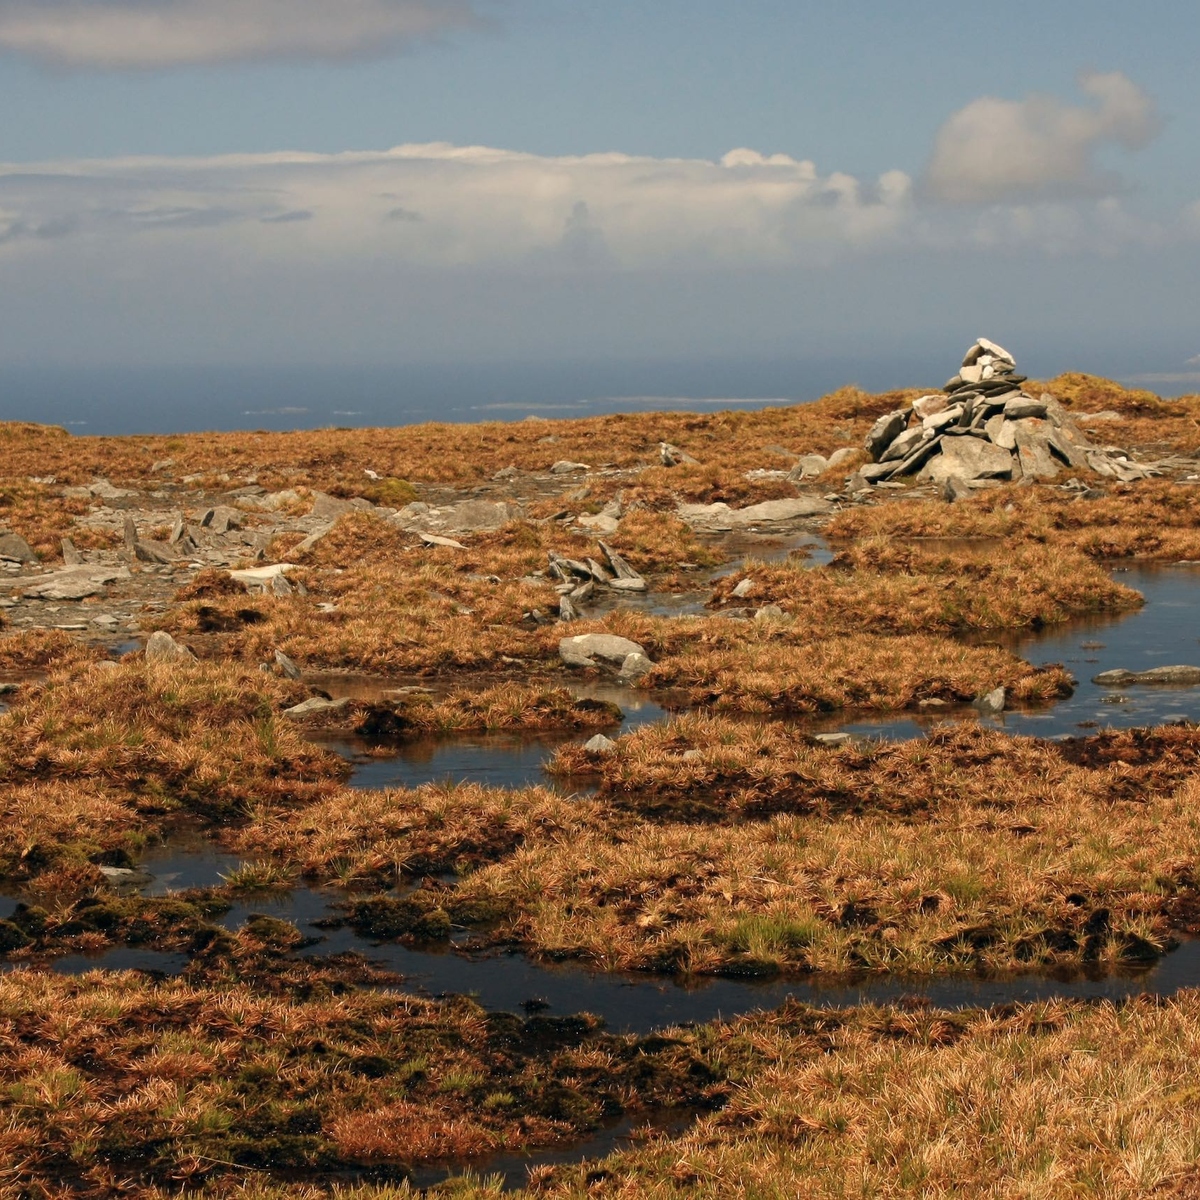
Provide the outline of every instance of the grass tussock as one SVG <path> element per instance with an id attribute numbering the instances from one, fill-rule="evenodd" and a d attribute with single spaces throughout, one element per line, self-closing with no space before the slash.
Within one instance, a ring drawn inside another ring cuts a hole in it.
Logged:
<path id="1" fill-rule="evenodd" d="M 800 563 L 765 564 L 752 562 L 720 581 L 713 595 L 712 606 L 744 603 L 731 593 L 744 580 L 752 581 L 751 602 L 776 604 L 814 635 L 825 633 L 950 634 L 983 629 L 1038 627 L 1078 616 L 1133 609 L 1143 603 L 1137 592 L 1112 580 L 1108 573 L 1076 552 L 1063 547 L 1033 545 L 982 553 L 928 549 L 880 536 L 850 544 L 827 567 L 809 568 Z"/>
<path id="2" fill-rule="evenodd" d="M 632 1110 L 715 1103 L 726 1089 L 698 1050 L 682 1042 L 654 1045 L 600 1035 L 589 1019 L 532 1019 L 487 1014 L 469 1002 L 441 1005 L 392 994 L 274 996 L 235 982 L 221 990 L 96 973 L 76 980 L 17 971 L 0 979 L 0 1080 L 8 1114 L 0 1152 L 0 1174 L 31 1193 L 115 1196 L 131 1188 L 197 1188 L 227 1180 L 268 1182 L 272 1174 L 331 1178 L 368 1167 L 377 1179 L 403 1180 L 408 1166 L 546 1144 L 587 1133 L 605 1117 Z"/>
<path id="3" fill-rule="evenodd" d="M 1027 542 L 1076 551 L 1095 559 L 1134 558 L 1168 561 L 1200 558 L 1200 495 L 1195 486 L 1151 479 L 1135 485 L 1118 485 L 1102 498 L 1081 500 L 1048 487 L 988 490 L 953 505 L 914 504 L 894 501 L 839 513 L 830 521 L 827 531 L 833 539 L 910 538 L 1001 538 L 1010 550 L 1013 543 Z"/>
<path id="4" fill-rule="evenodd" d="M 17 672 L 46 670 L 51 667 L 60 668 L 74 664 L 79 665 L 99 660 L 103 653 L 98 647 L 77 642 L 67 631 L 53 629 L 15 630 L 0 637 L 0 670 Z"/>

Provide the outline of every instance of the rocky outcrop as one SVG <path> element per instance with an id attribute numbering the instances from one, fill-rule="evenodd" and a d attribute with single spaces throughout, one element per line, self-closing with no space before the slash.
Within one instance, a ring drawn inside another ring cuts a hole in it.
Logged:
<path id="1" fill-rule="evenodd" d="M 1056 399 L 1046 393 L 1036 398 L 1021 389 L 1027 378 L 1017 373 L 1015 359 L 1007 350 L 982 337 L 968 350 L 959 373 L 947 382 L 942 392 L 919 397 L 911 406 L 881 416 L 867 435 L 865 446 L 873 461 L 859 470 L 859 478 L 869 484 L 913 475 L 942 484 L 949 500 L 962 496 L 962 486 L 1000 480 L 1054 479 L 1065 466 L 1124 481 L 1146 478 L 1153 470 L 1135 462 L 1119 448 L 1093 445 L 1080 425 Z"/>
<path id="2" fill-rule="evenodd" d="M 829 501 L 816 497 L 804 496 L 796 498 L 767 501 L 736 510 L 724 503 L 706 505 L 683 504 L 678 507 L 677 516 L 697 532 L 726 532 L 748 529 L 758 525 L 781 524 L 800 519 L 829 513 L 833 506 Z"/>
<path id="3" fill-rule="evenodd" d="M 1092 682 L 1103 687 L 1122 687 L 1138 685 L 1165 685 L 1186 686 L 1200 684 L 1200 667 L 1183 665 L 1158 667 L 1139 672 L 1118 669 L 1105 672 L 1095 677 Z"/>

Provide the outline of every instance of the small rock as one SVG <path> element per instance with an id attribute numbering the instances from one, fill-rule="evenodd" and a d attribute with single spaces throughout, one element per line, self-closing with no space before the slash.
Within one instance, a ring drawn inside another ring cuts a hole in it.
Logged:
<path id="1" fill-rule="evenodd" d="M 618 682 L 627 683 L 634 683 L 641 679 L 652 671 L 655 664 L 642 652 L 632 652 L 623 660 L 618 676 Z"/>
<path id="2" fill-rule="evenodd" d="M 37 555 L 25 540 L 16 534 L 10 532 L 0 533 L 0 558 L 4 558 L 21 563 L 35 564 L 40 561 Z"/>
<path id="3" fill-rule="evenodd" d="M 335 700 L 328 699 L 321 697 L 314 697 L 284 711 L 284 715 L 293 718 L 300 718 L 310 715 L 344 709 L 349 707 L 351 702 L 346 698 Z"/>
<path id="4" fill-rule="evenodd" d="M 958 476 L 949 476 L 942 485 L 942 495 L 944 500 L 949 503 L 954 503 L 969 498 L 972 494 L 972 490 L 964 479 Z"/>
<path id="5" fill-rule="evenodd" d="M 154 881 L 154 876 L 146 871 L 128 868 L 121 868 L 109 866 L 101 866 L 97 869 L 109 884 L 116 889 L 136 889 L 147 886 Z"/>
<path id="6" fill-rule="evenodd" d="M 274 656 L 275 664 L 286 678 L 297 680 L 301 678 L 302 672 L 295 662 L 281 650 L 276 650 Z"/>
<path id="7" fill-rule="evenodd" d="M 873 461 L 878 461 L 883 453 L 908 426 L 909 418 L 909 409 L 893 411 L 878 419 L 868 434 L 864 444 Z"/>
<path id="8" fill-rule="evenodd" d="M 810 454 L 801 457 L 787 475 L 787 479 L 793 482 L 797 482 L 804 479 L 818 477 L 828 470 L 830 465 L 830 461 L 818 454 Z"/>
<path id="9" fill-rule="evenodd" d="M 583 745 L 583 749 L 590 754 L 601 755 L 607 755 L 613 753 L 617 747 L 616 742 L 602 734 L 597 734 Z"/>
<path id="10" fill-rule="evenodd" d="M 461 550 L 467 549 L 463 544 L 453 539 L 427 533 L 419 533 L 419 537 L 422 542 L 429 546 L 436 546 Z"/>
<path id="11" fill-rule="evenodd" d="M 559 604 L 559 621 L 567 623 L 580 619 L 581 614 L 572 601 L 569 594 L 565 594 L 560 597 Z"/>
<path id="12" fill-rule="evenodd" d="M 1165 685 L 1188 686 L 1200 684 L 1200 667 L 1182 665 L 1184 666 L 1163 666 L 1139 672 L 1118 669 L 1105 672 L 1095 677 L 1092 681 L 1096 685 L 1106 687 L 1121 687 L 1135 685 Z"/>
<path id="13" fill-rule="evenodd" d="M 946 410 L 951 403 L 944 394 L 932 394 L 921 397 L 913 403 L 913 411 L 917 418 L 923 421 Z"/>
<path id="14" fill-rule="evenodd" d="M 577 472 L 590 470 L 589 464 L 574 462 L 567 460 L 561 460 L 554 463 L 549 469 L 550 473 L 556 475 L 563 475 Z"/>
<path id="15" fill-rule="evenodd" d="M 754 620 L 760 623 L 781 623 L 789 620 L 788 614 L 778 605 L 770 604 L 758 609 L 755 613 Z"/>
<path id="16" fill-rule="evenodd" d="M 682 760 L 690 762 L 702 759 L 703 753 L 701 750 L 693 748 L 686 751 L 682 754 Z"/>
<path id="17" fill-rule="evenodd" d="M 82 566 L 84 561 L 82 556 L 70 538 L 63 538 L 61 543 L 64 562 L 65 566 Z"/>
<path id="18" fill-rule="evenodd" d="M 1006 401 L 1004 407 L 1004 416 L 1011 421 L 1015 421 L 1027 418 L 1044 418 L 1047 414 L 1047 405 L 1042 402 L 1026 396 L 1018 396 L 1017 398 Z"/>
<path id="19" fill-rule="evenodd" d="M 856 740 L 853 735 L 844 731 L 839 732 L 816 734 L 814 740 L 827 747 L 835 748 L 853 744 Z"/>
<path id="20" fill-rule="evenodd" d="M 492 476 L 492 481 L 502 481 L 517 478 L 521 473 L 515 465 L 511 465 L 503 468 Z"/>
<path id="21" fill-rule="evenodd" d="M 295 590 L 288 581 L 285 575 L 279 574 L 272 579 L 270 585 L 272 593 L 276 596 L 281 598 L 290 596 L 294 594 Z"/>
<path id="22" fill-rule="evenodd" d="M 661 442 L 659 447 L 661 464 L 669 468 L 681 464 L 694 465 L 699 465 L 698 460 L 672 444 Z"/>
<path id="23" fill-rule="evenodd" d="M 195 662 L 195 657 L 190 650 L 180 644 L 166 631 L 156 631 L 150 635 L 143 655 L 147 662 Z"/>
<path id="24" fill-rule="evenodd" d="M 731 593 L 732 598 L 743 599 L 749 596 L 753 591 L 755 587 L 755 581 L 751 578 L 745 578 L 737 584 Z"/>
<path id="25" fill-rule="evenodd" d="M 856 455 L 858 451 L 850 447 L 842 447 L 832 453 L 828 460 L 828 468 L 831 470 L 836 469 Z"/>
<path id="26" fill-rule="evenodd" d="M 232 579 L 244 584 L 264 586 L 269 585 L 276 576 L 285 574 L 295 568 L 294 564 L 288 563 L 280 563 L 267 566 L 229 572 Z"/>
<path id="27" fill-rule="evenodd" d="M 988 693 L 977 697 L 973 704 L 980 712 L 986 715 L 994 715 L 1003 712 L 1006 704 L 1006 690 L 1002 686 Z"/>

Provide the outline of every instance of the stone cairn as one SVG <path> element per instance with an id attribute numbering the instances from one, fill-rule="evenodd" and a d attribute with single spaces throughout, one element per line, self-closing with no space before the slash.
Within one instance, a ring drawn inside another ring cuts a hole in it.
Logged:
<path id="1" fill-rule="evenodd" d="M 1095 446 L 1069 412 L 1048 393 L 1036 398 L 1021 389 L 1028 378 L 1017 373 L 1015 359 L 1007 350 L 982 337 L 968 350 L 959 373 L 949 380 L 941 392 L 920 397 L 911 406 L 880 417 L 868 435 L 865 446 L 873 461 L 858 470 L 863 480 L 870 485 L 911 475 L 938 484 L 950 500 L 972 488 L 992 486 L 1007 480 L 1044 480 L 1056 478 L 1063 467 L 1081 469 L 1124 482 L 1148 477 L 1148 469 L 1134 462 L 1120 448 Z"/>

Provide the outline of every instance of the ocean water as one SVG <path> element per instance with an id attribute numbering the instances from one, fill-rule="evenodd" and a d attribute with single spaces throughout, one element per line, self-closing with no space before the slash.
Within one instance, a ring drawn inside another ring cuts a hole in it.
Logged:
<path id="1" fill-rule="evenodd" d="M 706 411 L 808 402 L 849 383 L 869 391 L 941 386 L 957 359 L 951 346 L 899 352 L 765 358 L 633 361 L 629 360 L 482 364 L 460 363 L 393 366 L 129 367 L 0 366 L 0 419 L 63 425 L 78 435 L 187 432 L 205 430 L 274 430 L 405 425 L 427 421 L 469 422 L 586 416 L 612 412 L 675 410 Z M 1083 355 L 1067 358 L 1046 354 L 1031 356 L 1026 369 L 1043 378 L 1086 362 L 1092 372 L 1126 379 L 1148 361 L 1130 356 Z M 1150 384 L 1163 394 L 1179 394 L 1188 384 Z"/>

